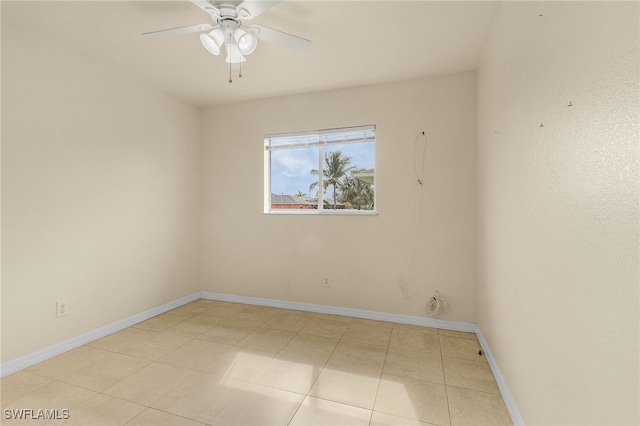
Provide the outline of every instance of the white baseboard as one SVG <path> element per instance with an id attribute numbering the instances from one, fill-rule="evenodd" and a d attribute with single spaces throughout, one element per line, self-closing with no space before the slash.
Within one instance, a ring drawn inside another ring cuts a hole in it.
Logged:
<path id="1" fill-rule="evenodd" d="M 483 351 L 489 365 L 496 381 L 512 421 L 516 426 L 525 425 L 524 421 L 516 405 L 515 400 L 508 387 L 492 354 L 489 346 L 479 326 L 476 326 L 476 330 L 475 332 Z"/>
<path id="2" fill-rule="evenodd" d="M 424 326 L 443 329 L 475 333 L 478 325 L 471 323 L 435 319 L 415 316 L 357 309 L 290 301 L 243 296 L 222 293 L 206 292 L 201 292 L 201 298 L 206 299 L 264 306 L 303 311 L 346 316 L 374 320 Z"/>
<path id="3" fill-rule="evenodd" d="M 73 349 L 153 317 L 198 299 L 200 296 L 200 291 L 156 307 L 146 311 L 107 325 L 83 334 L 15 359 L 4 363 L 0 365 L 0 378 Z"/>

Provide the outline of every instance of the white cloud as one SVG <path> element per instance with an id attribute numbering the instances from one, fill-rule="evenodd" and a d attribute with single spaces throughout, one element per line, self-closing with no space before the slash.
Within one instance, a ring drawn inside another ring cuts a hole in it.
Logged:
<path id="1" fill-rule="evenodd" d="M 313 161 L 301 155 L 296 155 L 295 151 L 286 151 L 280 152 L 273 158 L 278 165 L 281 166 L 281 175 L 287 177 L 309 176 L 312 169 L 317 168 L 317 161 Z"/>

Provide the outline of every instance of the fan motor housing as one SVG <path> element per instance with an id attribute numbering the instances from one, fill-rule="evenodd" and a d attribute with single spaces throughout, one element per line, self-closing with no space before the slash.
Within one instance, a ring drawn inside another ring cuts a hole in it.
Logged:
<path id="1" fill-rule="evenodd" d="M 225 0 L 221 1 L 211 0 L 207 1 L 220 11 L 220 15 L 224 17 L 226 16 L 233 17 L 237 16 L 237 12 L 236 10 L 237 6 L 242 2 L 240 1 L 231 1 Z"/>
<path id="2" fill-rule="evenodd" d="M 227 16 L 223 16 L 217 20 L 218 24 L 222 27 L 223 30 L 229 30 L 233 31 L 238 28 L 242 26 L 242 22 L 239 20 L 235 18 Z"/>

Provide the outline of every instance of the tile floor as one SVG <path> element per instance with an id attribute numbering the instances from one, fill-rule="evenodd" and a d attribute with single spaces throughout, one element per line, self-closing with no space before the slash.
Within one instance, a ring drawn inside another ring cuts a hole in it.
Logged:
<path id="1" fill-rule="evenodd" d="M 423 327 L 200 299 L 1 379 L 3 424 L 100 425 L 399 425 L 489 425 L 512 424 L 486 360 L 478 352 L 480 347 L 475 335 Z M 7 419 L 5 409 L 30 409 L 40 409 L 68 409 L 69 419 L 27 420 Z"/>

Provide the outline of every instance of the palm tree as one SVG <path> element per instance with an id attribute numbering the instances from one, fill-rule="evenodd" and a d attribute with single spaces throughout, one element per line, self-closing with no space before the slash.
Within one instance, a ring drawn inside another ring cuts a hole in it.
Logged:
<path id="1" fill-rule="evenodd" d="M 307 194 L 301 191 L 298 191 L 295 196 L 297 197 L 301 197 L 302 198 L 307 196 Z"/>
<path id="2" fill-rule="evenodd" d="M 347 176 L 344 180 L 342 187 L 342 192 L 340 198 L 341 202 L 349 202 L 357 209 L 373 210 L 374 204 L 374 196 L 373 185 L 362 181 L 351 176 Z"/>
<path id="3" fill-rule="evenodd" d="M 325 189 L 331 185 L 333 188 L 333 209 L 337 209 L 338 189 L 342 187 L 341 179 L 342 179 L 346 176 L 348 172 L 356 167 L 348 165 L 351 163 L 351 157 L 342 156 L 341 151 L 333 151 L 324 154 L 325 165 L 323 169 L 323 188 Z M 316 181 L 310 185 L 309 190 L 312 191 L 317 186 L 318 182 Z M 311 169 L 311 175 L 318 175 L 319 171 L 315 169 Z"/>

